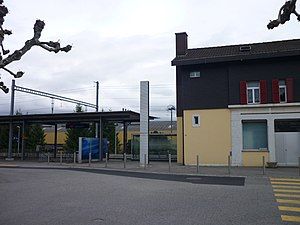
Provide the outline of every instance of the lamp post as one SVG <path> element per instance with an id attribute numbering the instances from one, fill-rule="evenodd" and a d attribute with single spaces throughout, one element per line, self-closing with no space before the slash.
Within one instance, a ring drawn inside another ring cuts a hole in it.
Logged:
<path id="1" fill-rule="evenodd" d="M 172 123 L 173 125 L 173 110 L 175 110 L 175 106 L 173 105 L 168 105 L 167 109 L 171 112 L 171 128 L 170 126 L 171 130 L 171 135 L 173 131 Z"/>

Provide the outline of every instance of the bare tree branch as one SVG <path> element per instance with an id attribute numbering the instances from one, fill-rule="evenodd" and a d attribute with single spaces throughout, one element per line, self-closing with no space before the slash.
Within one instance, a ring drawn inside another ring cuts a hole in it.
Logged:
<path id="1" fill-rule="evenodd" d="M 2 50 L 2 54 L 0 50 L 0 69 L 4 70 L 16 78 L 19 78 L 23 76 L 24 72 L 20 71 L 15 73 L 5 67 L 13 62 L 21 59 L 27 52 L 31 50 L 31 47 L 38 46 L 50 52 L 58 53 L 59 51 L 68 52 L 71 50 L 72 46 L 68 45 L 64 47 L 61 47 L 60 43 L 51 41 L 46 42 L 44 41 L 40 41 L 41 34 L 45 26 L 44 22 L 40 20 L 36 20 L 33 28 L 34 32 L 32 39 L 26 41 L 24 45 L 21 49 L 15 51 L 3 59 L 3 55 L 7 55 L 10 51 L 4 49 L 3 44 L 4 39 L 5 35 L 10 35 L 13 33 L 9 30 L 3 29 L 4 17 L 8 14 L 8 10 L 3 4 L 3 0 L 0 0 L 0 45 Z M 8 93 L 8 88 L 4 84 L 4 83 L 0 81 L 0 89 L 7 93 Z"/>
<path id="2" fill-rule="evenodd" d="M 281 7 L 279 11 L 278 18 L 275 20 L 270 21 L 268 25 L 267 24 L 268 29 L 272 29 L 280 25 L 280 24 L 284 24 L 286 22 L 290 20 L 290 18 L 291 14 L 295 14 L 297 17 L 298 21 L 300 21 L 300 15 L 297 13 L 296 8 L 296 4 L 297 0 L 288 0 L 290 1 L 286 1 L 286 3 Z"/>

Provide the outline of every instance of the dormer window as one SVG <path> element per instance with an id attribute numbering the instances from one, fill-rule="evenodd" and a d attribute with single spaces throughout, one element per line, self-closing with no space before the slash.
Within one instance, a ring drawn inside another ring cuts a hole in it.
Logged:
<path id="1" fill-rule="evenodd" d="M 247 103 L 250 104 L 255 104 L 260 103 L 260 86 L 258 81 L 253 81 L 255 82 L 247 82 Z"/>
<path id="2" fill-rule="evenodd" d="M 190 78 L 199 78 L 200 76 L 200 71 L 192 71 L 194 72 L 190 72 Z"/>

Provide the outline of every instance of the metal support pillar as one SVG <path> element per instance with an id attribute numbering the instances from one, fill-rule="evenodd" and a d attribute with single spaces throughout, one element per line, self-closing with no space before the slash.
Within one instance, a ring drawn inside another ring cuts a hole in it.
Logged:
<path id="1" fill-rule="evenodd" d="M 102 146 L 103 132 L 103 124 L 102 117 L 100 117 L 99 122 L 99 161 L 103 160 L 102 159 L 103 154 L 102 150 Z"/>
<path id="2" fill-rule="evenodd" d="M 57 124 L 55 124 L 54 129 L 54 158 L 56 158 L 57 150 Z"/>
<path id="3" fill-rule="evenodd" d="M 25 150 L 26 140 L 25 141 L 26 137 L 26 129 L 25 125 L 26 127 L 25 121 L 23 121 L 22 126 L 22 137 L 21 152 L 21 159 L 24 160 L 25 156 L 24 158 L 25 154 Z"/>
<path id="4" fill-rule="evenodd" d="M 117 154 L 117 131 L 116 133 L 117 129 L 117 126 L 119 126 L 115 124 L 114 126 L 115 132 L 114 131 L 115 135 L 115 141 L 114 150 L 114 154 Z"/>
<path id="5" fill-rule="evenodd" d="M 94 82 L 96 83 L 96 112 L 100 111 L 99 110 L 99 83 L 98 81 Z M 99 124 L 97 123 L 95 123 L 95 138 L 98 138 L 99 132 Z"/>
<path id="6" fill-rule="evenodd" d="M 126 152 L 127 142 L 127 124 L 125 121 L 123 124 L 123 154 L 127 153 Z"/>
<path id="7" fill-rule="evenodd" d="M 9 124 L 9 144 L 8 151 L 7 160 L 13 160 L 12 155 L 12 146 L 13 142 L 12 144 L 13 138 L 13 121 L 11 120 Z M 13 116 L 14 114 L 14 106 L 15 90 L 15 80 L 12 80 L 11 91 L 11 103 L 10 112 L 10 116 Z"/>

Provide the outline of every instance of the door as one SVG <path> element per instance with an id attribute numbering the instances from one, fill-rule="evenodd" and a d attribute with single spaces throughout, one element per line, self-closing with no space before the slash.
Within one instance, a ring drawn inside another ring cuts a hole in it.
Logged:
<path id="1" fill-rule="evenodd" d="M 279 132 L 275 133 L 275 141 L 276 155 L 276 159 L 277 161 L 280 166 L 297 166 L 299 163 L 298 159 L 300 156 L 300 132 Z"/>

